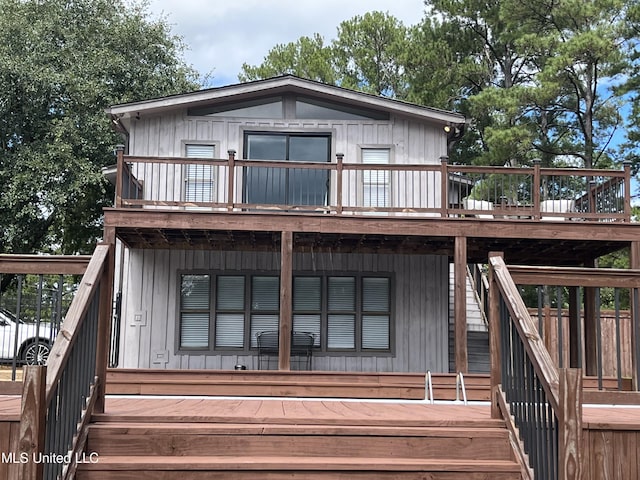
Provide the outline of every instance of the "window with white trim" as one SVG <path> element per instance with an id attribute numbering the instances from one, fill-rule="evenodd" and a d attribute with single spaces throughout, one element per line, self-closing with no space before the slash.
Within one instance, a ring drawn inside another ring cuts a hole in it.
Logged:
<path id="1" fill-rule="evenodd" d="M 216 168 L 203 162 L 199 163 L 194 163 L 196 162 L 185 165 L 184 190 L 184 200 L 187 202 L 214 202 L 216 199 L 216 193 L 215 189 L 216 183 Z M 215 149 L 215 145 L 195 144 L 185 144 L 185 153 L 187 158 L 202 159 L 214 159 L 216 154 Z"/>
<path id="2" fill-rule="evenodd" d="M 391 277 L 382 275 L 354 274 L 332 275 L 294 274 L 292 284 L 292 316 L 293 330 L 312 333 L 315 339 L 314 344 L 315 349 L 322 352 L 390 352 L 392 326 Z M 247 274 L 185 273 L 180 276 L 179 351 L 249 350 L 257 347 L 256 336 L 260 331 L 278 330 L 280 307 L 280 285 L 278 276 L 266 274 Z"/>
<path id="3" fill-rule="evenodd" d="M 390 207 L 390 170 L 379 170 L 364 170 L 362 179 L 363 183 L 363 207 Z M 363 148 L 361 151 L 362 159 L 362 163 L 371 165 L 386 164 L 390 163 L 390 148 Z"/>

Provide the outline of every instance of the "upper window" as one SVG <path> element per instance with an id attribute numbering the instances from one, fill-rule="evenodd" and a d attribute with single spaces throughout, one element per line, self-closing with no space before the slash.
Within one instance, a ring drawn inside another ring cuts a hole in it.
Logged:
<path id="1" fill-rule="evenodd" d="M 363 170 L 363 207 L 390 207 L 390 170 L 373 169 L 371 170 Z M 390 148 L 364 148 L 361 150 L 362 156 L 362 163 L 372 165 L 383 164 L 389 164 L 390 160 Z"/>
<path id="2" fill-rule="evenodd" d="M 188 109 L 188 116 L 205 116 L 251 118 L 268 118 L 277 119 L 288 118 L 326 120 L 389 120 L 390 116 L 388 112 L 371 109 L 323 99 L 289 94 L 284 96 L 266 97 L 230 103 L 219 104 Z"/>
<path id="3" fill-rule="evenodd" d="M 216 198 L 215 185 L 216 187 L 216 168 L 209 164 L 198 161 L 185 165 L 184 188 L 184 200 L 187 202 L 213 202 Z M 214 159 L 216 154 L 214 145 L 188 144 L 185 147 L 186 153 L 186 157 L 197 159 Z"/>
<path id="4" fill-rule="evenodd" d="M 317 350 L 325 352 L 388 352 L 391 348 L 392 315 L 391 298 L 391 279 L 387 276 L 349 275 L 295 275 L 293 279 L 293 330 L 312 333 L 315 339 L 314 345 Z M 179 350 L 207 351 L 235 349 L 246 350 L 256 347 L 257 334 L 263 331 L 278 330 L 280 309 L 279 300 L 279 276 L 256 274 L 231 275 L 210 273 L 206 274 L 181 274 L 181 293 L 179 327 Z"/>

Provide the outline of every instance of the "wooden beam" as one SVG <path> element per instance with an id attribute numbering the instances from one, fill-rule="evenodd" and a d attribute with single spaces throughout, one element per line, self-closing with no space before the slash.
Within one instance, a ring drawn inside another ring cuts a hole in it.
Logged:
<path id="1" fill-rule="evenodd" d="M 280 313 L 279 336 L 279 370 L 290 370 L 291 333 L 292 331 L 292 272 L 293 250 L 293 233 L 290 231 L 283 231 L 281 235 L 281 260 L 280 283 Z"/>
<path id="2" fill-rule="evenodd" d="M 466 303 L 467 255 L 467 239 L 464 237 L 456 237 L 454 251 L 454 332 L 455 364 L 456 372 L 468 373 L 468 368 L 467 332 Z"/>
<path id="3" fill-rule="evenodd" d="M 44 454 L 46 422 L 46 366 L 24 366 L 24 374 L 20 422 L 19 447 L 18 457 L 21 461 L 25 457 L 25 462 L 20 461 L 18 476 L 18 480 L 40 480 L 43 475 L 44 462 L 38 461 L 39 454 Z"/>
<path id="4" fill-rule="evenodd" d="M 502 370 L 501 372 L 500 329 L 500 304 L 499 306 L 500 295 L 499 288 L 496 281 L 493 268 L 489 268 L 489 312 L 488 313 L 490 349 L 490 364 L 491 392 L 497 392 L 500 390 Z M 492 395 L 491 404 L 491 415 L 493 419 L 501 418 L 501 412 L 496 399 Z M 502 257 L 501 252 L 491 252 L 489 257 Z"/>
<path id="5" fill-rule="evenodd" d="M 90 255 L 32 255 L 10 254 L 0 254 L 0 273 L 23 274 L 60 274 L 79 275 L 84 274 L 91 257 Z"/>
<path id="6" fill-rule="evenodd" d="M 596 263 L 592 263 L 590 267 L 585 268 L 563 267 L 546 267 L 510 265 L 509 270 L 516 284 L 525 285 L 583 286 L 588 287 L 609 287 L 628 288 L 632 286 L 640 286 L 640 268 L 624 269 L 594 268 Z"/>
<path id="7" fill-rule="evenodd" d="M 559 452 L 558 465 L 559 480 L 582 480 L 582 470 L 582 440 L 583 436 L 582 427 L 582 391 L 582 369 L 559 369 L 559 395 L 560 407 L 558 413 L 558 448 Z"/>
<path id="8" fill-rule="evenodd" d="M 399 231 L 404 235 L 451 237 L 460 236 L 484 238 L 527 238 L 559 240 L 626 242 L 637 240 L 637 225 L 628 223 L 594 222 L 548 222 L 500 219 L 486 219 L 419 217 L 388 216 L 384 217 L 344 215 L 292 214 L 288 212 L 274 213 L 169 211 L 165 210 L 117 209 L 105 208 L 105 225 L 119 227 L 135 226 L 142 229 L 182 229 L 260 231 L 284 231 L 356 234 L 364 233 L 396 235 Z"/>

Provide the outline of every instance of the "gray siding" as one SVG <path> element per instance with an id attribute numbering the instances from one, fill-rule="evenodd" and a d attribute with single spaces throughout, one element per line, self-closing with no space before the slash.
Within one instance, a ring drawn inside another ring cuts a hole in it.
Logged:
<path id="1" fill-rule="evenodd" d="M 190 117 L 180 113 L 169 115 L 143 118 L 133 123 L 131 129 L 131 154 L 145 156 L 184 156 L 184 143 L 191 141 L 209 141 L 218 143 L 221 157 L 226 159 L 226 152 L 230 149 L 236 150 L 238 158 L 243 158 L 243 130 L 272 130 L 296 132 L 305 131 L 333 133 L 332 153 L 344 153 L 346 162 L 359 162 L 359 148 L 363 146 L 384 145 L 393 147 L 394 158 L 397 163 L 425 163 L 438 164 L 442 155 L 446 155 L 446 137 L 440 126 L 432 126 L 406 119 L 393 117 L 388 121 L 363 120 L 357 121 L 269 120 L 249 120 L 214 117 Z"/>
<path id="2" fill-rule="evenodd" d="M 257 359 L 234 354 L 214 355 L 177 355 L 175 349 L 178 279 L 178 271 L 204 269 L 234 271 L 251 271 L 258 270 L 279 272 L 279 253 L 161 250 L 134 250 L 125 252 L 123 287 L 123 303 L 120 366 L 130 368 L 180 368 L 231 369 L 238 362 L 257 369 Z M 313 370 L 403 372 L 448 371 L 448 265 L 446 256 L 347 254 L 295 254 L 293 271 L 347 271 L 388 272 L 393 274 L 395 299 L 395 351 L 393 356 L 364 357 L 356 356 L 314 355 Z"/>

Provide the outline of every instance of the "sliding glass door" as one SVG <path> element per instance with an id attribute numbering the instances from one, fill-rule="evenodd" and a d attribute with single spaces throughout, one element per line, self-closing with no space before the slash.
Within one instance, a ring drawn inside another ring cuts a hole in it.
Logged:
<path id="1" fill-rule="evenodd" d="M 297 168 L 293 164 L 289 168 L 271 167 L 246 167 L 244 174 L 244 202 L 253 205 L 293 205 L 326 206 L 328 201 L 330 175 L 328 170 Z M 276 160 L 292 162 L 330 162 L 331 136 L 324 134 L 291 134 L 256 132 L 246 132 L 245 137 L 245 158 L 251 160 Z"/>

